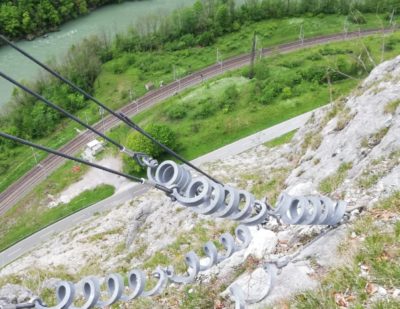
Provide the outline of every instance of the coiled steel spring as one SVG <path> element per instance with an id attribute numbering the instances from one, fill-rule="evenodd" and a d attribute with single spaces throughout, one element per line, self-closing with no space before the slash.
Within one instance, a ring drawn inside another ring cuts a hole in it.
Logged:
<path id="1" fill-rule="evenodd" d="M 333 225 L 340 222 L 345 212 L 346 203 L 341 201 L 336 202 L 326 197 L 320 196 L 309 196 L 293 197 L 285 193 L 280 196 L 276 205 L 274 208 L 270 207 L 266 203 L 259 201 L 249 192 L 216 183 L 205 177 L 197 177 L 193 178 L 190 171 L 183 166 L 171 161 L 165 161 L 158 165 L 155 160 L 152 160 L 147 169 L 147 175 L 150 180 L 173 190 L 171 197 L 181 204 L 200 214 L 206 215 L 238 221 L 242 224 L 247 225 L 257 225 L 267 221 L 270 216 L 279 218 L 283 223 L 288 224 L 297 225 L 301 224 L 308 225 Z"/>
<path id="2" fill-rule="evenodd" d="M 293 197 L 283 192 L 278 199 L 277 204 L 271 214 L 272 215 L 279 218 L 283 223 L 293 225 L 336 225 L 341 221 L 346 211 L 347 204 L 342 201 L 335 201 L 323 196 L 305 196 Z"/>
<path id="3" fill-rule="evenodd" d="M 145 290 L 146 282 L 146 277 L 143 271 L 136 269 L 130 271 L 127 275 L 128 287 L 125 287 L 124 278 L 119 274 L 110 274 L 104 280 L 108 296 L 108 300 L 101 300 L 102 295 L 101 286 L 99 279 L 95 277 L 86 277 L 80 283 L 80 293 L 85 302 L 82 306 L 75 306 L 74 303 L 78 298 L 78 288 L 72 283 L 67 281 L 63 281 L 59 283 L 56 289 L 56 293 L 57 305 L 49 308 L 38 300 L 35 301 L 35 308 L 40 309 L 63 309 L 72 308 L 87 309 L 97 307 L 103 308 L 112 305 L 119 301 L 129 302 L 140 297 L 148 297 L 160 294 L 166 287 L 169 282 L 181 284 L 186 284 L 194 282 L 198 274 L 229 258 L 236 252 L 247 248 L 251 241 L 251 234 L 249 230 L 246 226 L 241 225 L 236 228 L 235 232 L 237 243 L 232 235 L 228 233 L 222 234 L 219 240 L 225 250 L 223 254 L 219 253 L 213 242 L 209 241 L 203 246 L 203 250 L 207 258 L 205 262 L 200 260 L 200 258 L 192 251 L 186 254 L 185 258 L 185 262 L 188 268 L 185 275 L 176 275 L 172 267 L 163 268 L 159 267 L 152 273 L 153 277 L 157 279 L 157 283 L 149 290 Z M 123 294 L 128 290 L 130 290 L 130 294 Z"/>

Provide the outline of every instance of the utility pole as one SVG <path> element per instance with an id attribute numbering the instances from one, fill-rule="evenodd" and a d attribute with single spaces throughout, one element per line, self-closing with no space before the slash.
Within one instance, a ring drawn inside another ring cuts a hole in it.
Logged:
<path id="1" fill-rule="evenodd" d="M 254 68 L 256 53 L 256 47 L 257 39 L 256 32 L 254 32 L 252 46 L 251 56 L 250 63 L 249 79 L 251 79 L 253 78 L 255 74 L 254 72 Z"/>
<path id="2" fill-rule="evenodd" d="M 348 17 L 346 17 L 344 21 L 344 31 L 345 39 L 347 39 L 348 35 Z"/>
<path id="3" fill-rule="evenodd" d="M 391 14 L 390 19 L 389 25 L 390 24 L 392 28 L 392 32 L 394 32 L 396 24 L 396 21 L 394 19 L 395 14 L 395 10 L 394 8 Z"/>
<path id="4" fill-rule="evenodd" d="M 42 166 L 38 161 L 37 156 L 35 152 L 33 147 L 30 147 L 32 151 L 34 160 L 35 160 L 35 162 L 38 167 L 42 167 Z"/>
<path id="5" fill-rule="evenodd" d="M 100 105 L 99 110 L 99 114 L 101 117 L 101 128 L 103 129 L 103 133 L 105 133 L 104 124 L 104 110 Z"/>
<path id="6" fill-rule="evenodd" d="M 304 32 L 303 23 L 300 28 L 299 38 L 301 42 L 302 46 L 304 43 Z"/>
<path id="7" fill-rule="evenodd" d="M 129 90 L 130 102 L 131 102 L 135 103 L 136 107 L 136 112 L 137 114 L 139 109 L 138 102 L 136 99 L 136 96 L 133 95 L 133 93 L 132 89 Z"/>
<path id="8" fill-rule="evenodd" d="M 262 57 L 262 51 L 263 51 L 262 47 L 262 43 L 260 44 L 258 44 L 260 40 L 261 41 L 257 35 L 256 37 L 256 50 L 260 51 L 259 52 L 259 57 L 261 61 Z M 259 45 L 259 49 L 258 47 Z"/>
<path id="9" fill-rule="evenodd" d="M 217 48 L 216 55 L 216 60 L 217 64 L 220 64 L 220 68 L 222 72 L 223 61 L 222 63 L 222 58 L 220 53 L 219 48 Z"/>

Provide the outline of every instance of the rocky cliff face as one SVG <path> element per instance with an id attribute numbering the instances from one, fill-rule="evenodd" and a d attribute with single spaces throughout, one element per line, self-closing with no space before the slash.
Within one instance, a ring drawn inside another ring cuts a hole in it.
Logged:
<path id="1" fill-rule="evenodd" d="M 207 298 L 218 298 L 226 286 L 234 282 L 241 286 L 248 299 L 258 299 L 251 307 L 261 308 L 287 298 L 303 290 L 316 288 L 319 283 L 315 274 L 345 262 L 347 257 L 337 253 L 337 248 L 347 236 L 347 230 L 354 220 L 379 200 L 400 189 L 400 56 L 376 67 L 370 75 L 350 96 L 337 101 L 314 113 L 306 125 L 297 132 L 291 143 L 272 149 L 262 145 L 242 154 L 203 166 L 216 177 L 231 185 L 252 191 L 260 198 L 266 194 L 272 202 L 283 189 L 292 194 L 324 194 L 333 198 L 347 200 L 350 213 L 350 220 L 338 227 L 327 231 L 324 227 L 282 226 L 273 220 L 260 229 L 252 228 L 253 240 L 248 249 L 236 253 L 228 260 L 208 271 L 189 289 L 172 285 L 162 297 L 138 303 L 138 307 L 185 307 L 185 298 Z M 102 214 L 80 226 L 57 236 L 33 252 L 1 270 L 0 274 L 4 282 L 18 276 L 25 283 L 28 277 L 39 278 L 35 284 L 30 283 L 28 287 L 36 294 L 54 285 L 54 278 L 70 277 L 76 281 L 83 275 L 96 274 L 101 276 L 114 271 L 122 272 L 135 267 L 151 269 L 160 264 L 175 264 L 178 270 L 184 254 L 192 249 L 197 249 L 209 239 L 215 240 L 225 231 L 233 230 L 234 224 L 223 220 L 199 216 L 175 204 L 159 193 L 151 192 L 106 214 Z M 285 256 L 289 257 L 285 266 L 281 268 L 267 297 L 260 301 L 262 288 L 267 283 L 260 270 L 265 263 Z M 219 309 L 229 305 L 227 289 L 215 304 Z M 11 291 L 9 286 L 0 290 L 0 298 Z M 203 302 L 199 307 L 210 307 L 210 302 Z"/>

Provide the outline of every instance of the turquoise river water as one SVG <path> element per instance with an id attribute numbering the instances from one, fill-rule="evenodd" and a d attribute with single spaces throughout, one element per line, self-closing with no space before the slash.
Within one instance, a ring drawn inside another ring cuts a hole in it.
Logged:
<path id="1" fill-rule="evenodd" d="M 167 14 L 174 9 L 194 3 L 194 0 L 148 0 L 146 1 L 125 2 L 121 4 L 109 5 L 96 10 L 88 15 L 69 22 L 60 27 L 60 31 L 56 32 L 50 33 L 45 37 L 38 38 L 32 41 L 19 41 L 17 45 L 33 55 L 35 57 L 42 61 L 56 59 L 63 56 L 71 45 L 78 42 L 89 35 L 105 33 L 110 35 L 127 30 L 130 25 L 134 25 L 142 18 L 147 15 L 158 14 Z M 0 47 L 0 70 L 18 80 L 31 80 L 37 75 L 40 70 L 37 66 L 9 47 Z M 0 106 L 4 105 L 10 99 L 13 89 L 12 85 L 1 78 L 0 83 Z"/>

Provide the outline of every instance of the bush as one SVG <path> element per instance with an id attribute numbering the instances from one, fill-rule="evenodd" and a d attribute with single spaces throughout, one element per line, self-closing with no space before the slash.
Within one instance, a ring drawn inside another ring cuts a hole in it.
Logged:
<path id="1" fill-rule="evenodd" d="M 355 10 L 351 12 L 351 13 L 348 17 L 351 22 L 355 24 L 364 24 L 366 23 L 366 19 L 365 18 L 361 12 L 357 10 Z"/>
<path id="2" fill-rule="evenodd" d="M 300 71 L 300 73 L 303 79 L 310 82 L 314 82 L 323 83 L 325 79 L 326 73 L 326 69 L 322 67 L 316 66 L 311 66 L 307 68 Z"/>
<path id="3" fill-rule="evenodd" d="M 177 104 L 175 105 L 171 105 L 166 111 L 167 116 L 172 120 L 176 120 L 184 118 L 187 114 L 187 109 L 185 105 L 181 104 Z"/>
<path id="4" fill-rule="evenodd" d="M 236 85 L 231 85 L 225 90 L 221 99 L 220 106 L 224 113 L 227 113 L 233 110 L 236 103 L 239 98 L 239 93 L 237 89 Z"/>
<path id="5" fill-rule="evenodd" d="M 281 93 L 282 89 L 280 85 L 276 83 L 270 82 L 272 83 L 267 83 L 263 89 L 261 95 L 258 100 L 261 104 L 265 105 L 272 102 L 277 96 Z"/>
<path id="6" fill-rule="evenodd" d="M 208 46 L 214 43 L 215 41 L 215 37 L 213 33 L 208 31 L 207 31 L 203 33 L 198 37 L 197 42 L 200 46 Z"/>
<path id="7" fill-rule="evenodd" d="M 217 109 L 218 105 L 210 98 L 207 98 L 197 103 L 197 106 L 194 111 L 193 118 L 196 119 L 204 119 L 209 117 L 215 113 Z"/>
<path id="8" fill-rule="evenodd" d="M 285 87 L 282 92 L 282 98 L 285 99 L 291 98 L 292 96 L 293 95 L 290 87 Z"/>
<path id="9" fill-rule="evenodd" d="M 128 135 L 125 143 L 128 148 L 136 152 L 139 152 L 147 154 L 154 158 L 159 159 L 164 153 L 163 149 L 141 134 L 135 131 Z M 168 147 L 172 149 L 177 149 L 176 135 L 168 126 L 164 125 L 151 124 L 151 125 L 145 127 L 145 131 L 157 140 Z M 135 160 L 127 156 L 124 156 L 124 168 L 127 172 L 136 173 L 141 172 L 143 168 L 137 164 Z"/>

